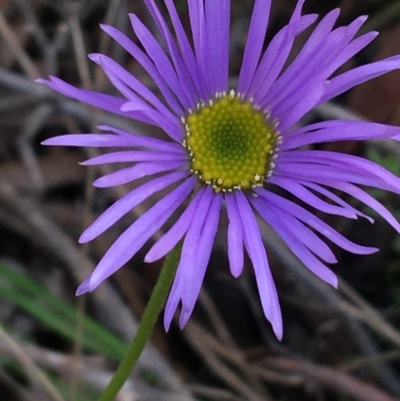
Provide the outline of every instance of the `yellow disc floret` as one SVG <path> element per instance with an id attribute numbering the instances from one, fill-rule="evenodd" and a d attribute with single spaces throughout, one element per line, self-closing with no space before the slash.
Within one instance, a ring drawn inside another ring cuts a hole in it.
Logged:
<path id="1" fill-rule="evenodd" d="M 213 186 L 217 192 L 221 191 L 231 191 L 235 189 L 247 189 L 261 185 L 273 164 L 272 159 L 275 151 L 278 135 L 275 126 L 268 121 L 268 116 L 260 111 L 250 101 L 246 101 L 240 96 L 236 96 L 232 90 L 229 94 L 219 94 L 207 104 L 201 104 L 183 120 L 185 124 L 186 136 L 184 143 L 191 157 L 191 168 L 203 183 Z"/>

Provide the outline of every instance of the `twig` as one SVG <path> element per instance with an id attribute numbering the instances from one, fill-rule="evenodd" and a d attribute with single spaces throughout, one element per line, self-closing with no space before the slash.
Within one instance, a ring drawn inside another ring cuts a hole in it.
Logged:
<path id="1" fill-rule="evenodd" d="M 398 400 L 379 390 L 375 387 L 355 378 L 329 368 L 307 362 L 302 360 L 298 360 L 282 358 L 267 358 L 267 364 L 272 367 L 281 369 L 286 372 L 295 373 L 303 375 L 310 379 L 322 384 L 326 387 L 333 389 L 336 391 L 345 393 L 350 395 L 361 401 L 398 401 Z"/>
<path id="2" fill-rule="evenodd" d="M 37 158 L 33 149 L 32 142 L 37 133 L 52 113 L 52 107 L 47 104 L 41 104 L 31 112 L 27 117 L 24 123 L 20 134 L 17 141 L 22 161 L 24 162 L 27 169 L 28 176 L 30 177 L 33 188 L 40 191 L 43 187 L 43 179 Z"/>
<path id="3" fill-rule="evenodd" d="M 29 77 L 33 80 L 39 78 L 40 74 L 36 67 L 21 45 L 20 41 L 8 24 L 2 12 L 0 10 L 0 34 L 8 45 L 9 49 L 14 55 L 20 65 Z"/>
<path id="4" fill-rule="evenodd" d="M 344 302 L 340 304 L 347 313 L 353 313 L 353 316 L 360 318 L 368 324 L 374 330 L 382 335 L 400 348 L 400 333 L 385 319 L 366 301 L 358 294 L 345 282 L 341 279 L 339 289 L 344 295 L 353 301 L 358 308 L 356 309 Z"/>
<path id="5" fill-rule="evenodd" d="M 0 324 L 0 341 L 6 343 L 15 360 L 17 360 L 25 370 L 32 383 L 37 385 L 41 387 L 46 394 L 53 400 L 58 401 L 65 401 L 64 397 L 59 392 L 56 387 L 54 387 L 50 380 L 43 374 L 39 368 L 35 363 L 24 351 L 21 347 L 16 340 L 5 331 Z"/>
<path id="6" fill-rule="evenodd" d="M 223 347 L 218 344 L 209 334 L 192 320 L 188 322 L 188 323 L 183 333 L 191 344 L 201 355 L 206 363 L 212 368 L 213 372 L 234 389 L 244 396 L 246 400 L 253 401 L 266 401 L 271 399 L 266 393 L 260 394 L 255 391 L 254 387 L 240 377 L 222 361 L 216 356 L 221 353 Z M 239 362 L 235 356 L 231 356 L 231 361 Z M 229 354 L 225 353 L 225 357 L 229 357 Z M 241 359 L 241 363 L 247 363 Z M 218 350 L 220 352 L 214 352 Z"/>
<path id="7" fill-rule="evenodd" d="M 91 84 L 91 79 L 88 66 L 84 38 L 82 32 L 81 26 L 79 21 L 79 17 L 82 5 L 79 2 L 71 1 L 64 4 L 67 10 L 68 20 L 70 27 L 72 38 L 73 46 L 80 78 L 85 89 L 90 89 L 92 85 Z"/>
<path id="8" fill-rule="evenodd" d="M 382 361 L 396 360 L 400 359 L 400 350 L 393 350 L 395 351 L 390 351 L 368 357 L 363 357 L 351 362 L 345 364 L 340 368 L 344 372 L 348 372 L 363 368 L 367 365 L 375 364 Z"/>

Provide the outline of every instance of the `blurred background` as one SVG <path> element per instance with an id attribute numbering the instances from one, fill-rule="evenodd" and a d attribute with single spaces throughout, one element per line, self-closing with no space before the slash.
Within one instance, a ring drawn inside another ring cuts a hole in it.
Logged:
<path id="1" fill-rule="evenodd" d="M 106 93 L 116 93 L 102 72 L 86 55 L 95 52 L 107 53 L 155 90 L 153 84 L 140 66 L 100 30 L 99 23 L 114 25 L 134 40 L 128 17 L 129 12 L 135 13 L 153 30 L 154 25 L 141 0 L 0 0 L 0 401 L 95 401 L 114 372 L 132 337 L 163 263 L 147 265 L 142 261 L 150 242 L 127 265 L 89 296 L 75 298 L 74 293 L 79 283 L 89 274 L 109 246 L 150 204 L 138 207 L 94 242 L 84 246 L 77 244 L 80 233 L 107 207 L 129 190 L 129 186 L 99 190 L 90 186 L 94 178 L 110 171 L 111 167 L 91 168 L 79 166 L 79 162 L 97 154 L 97 150 L 41 147 L 40 142 L 49 137 L 65 133 L 96 132 L 96 125 L 104 123 L 147 135 L 163 135 L 151 128 L 92 108 L 59 95 L 36 83 L 35 79 L 55 75 L 79 87 Z M 285 326 L 283 342 L 277 341 L 262 313 L 251 266 L 248 262 L 243 276 L 235 280 L 229 273 L 226 251 L 226 218 L 221 218 L 221 225 L 202 292 L 193 316 L 182 332 L 175 324 L 167 335 L 159 324 L 135 371 L 117 399 L 123 401 L 265 400 L 270 401 L 392 401 L 400 398 L 400 236 L 378 217 L 375 224 L 324 216 L 325 221 L 356 242 L 379 247 L 381 252 L 368 256 L 355 256 L 334 248 L 340 262 L 332 268 L 340 277 L 340 291 L 335 291 L 308 272 L 266 226 L 262 231 L 281 301 Z M 337 6 L 342 10 L 338 25 L 347 24 L 361 14 L 371 15 L 362 31 L 378 30 L 382 33 L 371 45 L 344 66 L 342 70 L 400 53 L 400 0 L 307 0 L 303 12 L 317 12 L 322 16 Z M 362 118 L 396 125 L 400 123 L 400 72 L 394 72 L 359 87 L 310 113 L 303 121 L 343 118 Z M 348 142 L 329 144 L 322 148 L 364 156 L 381 164 L 396 174 L 400 173 L 400 144 L 381 140 L 366 143 Z M 239 71 L 253 0 L 232 0 L 231 57 L 232 85 Z M 295 6 L 295 0 L 273 0 L 268 40 L 286 24 Z M 382 192 L 370 192 L 400 218 L 400 197 Z M 186 26 L 188 21 L 186 0 L 176 0 L 176 4 Z M 294 55 L 308 37 L 309 30 L 296 41 Z"/>

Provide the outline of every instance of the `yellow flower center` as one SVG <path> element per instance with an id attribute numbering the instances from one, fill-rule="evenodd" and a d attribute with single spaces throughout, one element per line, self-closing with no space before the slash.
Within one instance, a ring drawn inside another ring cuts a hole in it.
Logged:
<path id="1" fill-rule="evenodd" d="M 213 186 L 216 191 L 231 191 L 237 189 L 247 189 L 257 186 L 261 186 L 265 178 L 270 172 L 274 165 L 272 161 L 279 135 L 275 127 L 268 119 L 268 115 L 263 113 L 249 101 L 245 101 L 241 96 L 236 96 L 234 90 L 227 94 L 219 94 L 207 104 L 201 104 L 184 119 L 186 134 L 183 144 L 187 149 L 191 158 L 191 169 L 198 177 L 201 182 Z"/>

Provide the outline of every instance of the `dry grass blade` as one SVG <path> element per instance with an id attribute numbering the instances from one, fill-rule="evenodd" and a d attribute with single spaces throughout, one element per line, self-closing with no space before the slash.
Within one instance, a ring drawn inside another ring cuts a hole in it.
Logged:
<path id="1" fill-rule="evenodd" d="M 35 65 L 25 51 L 18 38 L 12 29 L 8 24 L 6 19 L 5 19 L 4 15 L 0 10 L 0 34 L 6 42 L 9 48 L 13 53 L 15 57 L 19 63 L 31 80 L 37 79 L 41 75 Z"/>
<path id="2" fill-rule="evenodd" d="M 216 376 L 220 377 L 225 382 L 248 400 L 251 401 L 272 400 L 264 389 L 254 388 L 254 382 L 253 385 L 246 374 L 246 380 L 242 378 L 243 374 L 238 374 L 235 370 L 244 369 L 250 374 L 251 370 L 244 359 L 238 353 L 232 352 L 225 352 L 224 347 L 217 342 L 211 335 L 200 326 L 193 322 L 189 322 L 184 332 L 187 339 L 196 350 L 204 359 L 207 364 L 212 370 Z M 223 360 L 228 358 L 230 362 L 235 362 L 235 369 L 233 369 Z M 225 358 L 220 358 L 223 353 Z M 253 380 L 256 379 L 253 375 Z"/>
<path id="3" fill-rule="evenodd" d="M 343 309 L 351 315 L 354 310 L 354 315 L 367 323 L 370 327 L 397 346 L 400 347 L 400 332 L 383 318 L 381 314 L 377 311 L 348 285 L 342 279 L 339 288 L 341 292 L 353 302 L 357 307 L 356 311 L 350 306 L 346 307 L 344 302 L 342 302 Z"/>
<path id="4" fill-rule="evenodd" d="M 275 369 L 277 368 L 287 372 L 299 374 L 303 375 L 309 379 L 314 381 L 328 388 L 330 388 L 340 393 L 345 393 L 355 398 L 360 401 L 398 401 L 398 399 L 392 397 L 375 387 L 343 373 L 335 371 L 336 370 L 307 362 L 298 360 L 281 358 L 268 358 L 267 364 Z"/>
<path id="5" fill-rule="evenodd" d="M 24 369 L 34 388 L 38 389 L 38 387 L 42 390 L 43 394 L 46 394 L 49 399 L 53 401 L 65 401 L 64 397 L 61 394 L 35 363 L 24 351 L 17 341 L 0 326 L 0 342 L 5 343 L 9 351 L 13 357 Z"/>

